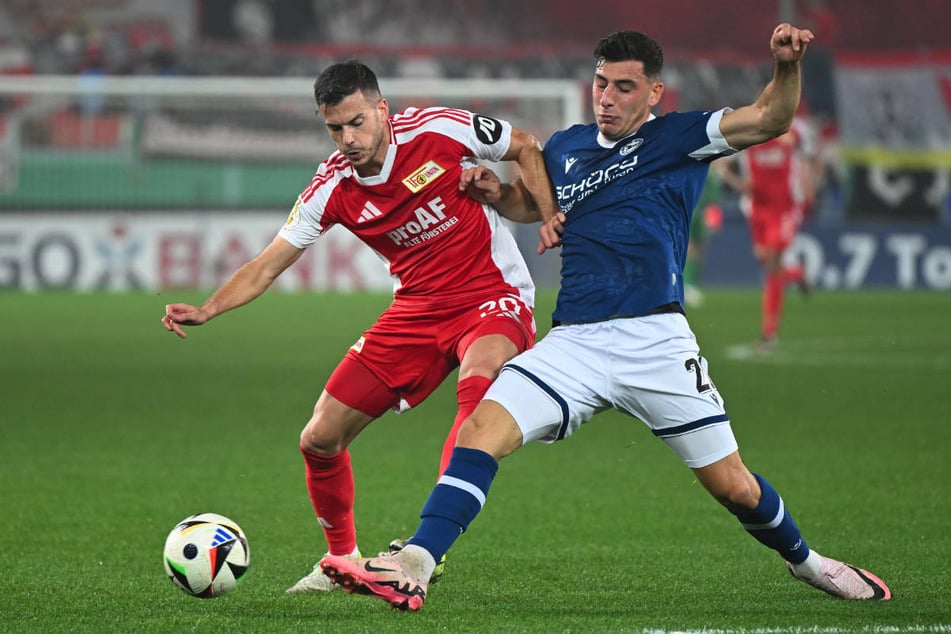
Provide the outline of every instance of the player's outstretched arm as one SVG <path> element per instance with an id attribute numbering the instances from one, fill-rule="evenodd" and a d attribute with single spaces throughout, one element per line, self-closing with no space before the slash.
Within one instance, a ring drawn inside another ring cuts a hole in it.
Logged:
<path id="1" fill-rule="evenodd" d="M 798 106 L 801 92 L 801 60 L 808 45 L 814 37 L 811 31 L 794 27 L 784 22 L 775 28 L 771 37 L 770 46 L 774 62 L 772 78 L 753 104 L 733 110 L 722 117 L 719 129 L 732 148 L 741 149 L 767 141 L 784 133 L 789 129 Z"/>
<path id="2" fill-rule="evenodd" d="M 178 303 L 166 305 L 166 312 L 162 319 L 162 323 L 165 328 L 182 338 L 187 337 L 181 326 L 194 326 L 201 325 L 220 314 L 249 302 L 262 294 L 282 272 L 297 260 L 303 251 L 278 236 L 256 257 L 242 266 L 216 291 L 200 306 Z"/>

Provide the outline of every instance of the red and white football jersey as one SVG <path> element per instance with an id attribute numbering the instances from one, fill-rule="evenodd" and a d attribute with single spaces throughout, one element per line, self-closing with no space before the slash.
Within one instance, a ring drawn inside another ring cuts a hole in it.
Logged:
<path id="1" fill-rule="evenodd" d="M 511 124 L 460 109 L 446 108 L 407 109 L 390 117 L 390 146 L 380 175 L 361 178 L 351 164 L 338 150 L 321 164 L 310 184 L 302 193 L 279 235 L 300 249 L 310 245 L 331 226 L 338 224 L 347 228 L 384 260 L 395 281 L 395 297 L 416 297 L 436 301 L 480 292 L 499 292 L 519 296 L 530 307 L 534 302 L 534 287 L 527 268 L 512 235 L 494 209 L 482 205 L 457 189 L 461 172 L 477 158 L 498 162 L 510 146 Z"/>
<path id="2" fill-rule="evenodd" d="M 806 128 L 797 120 L 787 133 L 770 141 L 747 148 L 741 155 L 745 157 L 745 170 L 751 184 L 748 203 L 752 215 L 777 217 L 789 214 L 800 215 L 805 201 L 805 193 L 803 189 L 803 158 L 815 155 L 814 141 Z"/>

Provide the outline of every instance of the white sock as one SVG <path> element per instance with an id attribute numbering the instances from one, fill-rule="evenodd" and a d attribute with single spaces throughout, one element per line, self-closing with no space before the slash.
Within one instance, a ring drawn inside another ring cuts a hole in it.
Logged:
<path id="1" fill-rule="evenodd" d="M 402 549 L 397 555 L 406 566 L 408 572 L 414 575 L 418 580 L 422 580 L 428 582 L 436 565 L 435 561 L 431 554 L 425 549 L 417 545 L 409 544 Z"/>
<path id="2" fill-rule="evenodd" d="M 793 569 L 797 577 L 810 580 L 814 579 L 818 576 L 822 561 L 821 557 L 816 551 L 811 550 L 806 560 L 798 564 L 792 564 Z"/>

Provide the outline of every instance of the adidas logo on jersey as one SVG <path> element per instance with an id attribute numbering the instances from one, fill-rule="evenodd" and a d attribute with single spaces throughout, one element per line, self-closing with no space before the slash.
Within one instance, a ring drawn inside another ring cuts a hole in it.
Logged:
<path id="1" fill-rule="evenodd" d="M 362 223 L 373 219 L 382 216 L 382 212 L 371 202 L 367 201 L 356 223 Z"/>

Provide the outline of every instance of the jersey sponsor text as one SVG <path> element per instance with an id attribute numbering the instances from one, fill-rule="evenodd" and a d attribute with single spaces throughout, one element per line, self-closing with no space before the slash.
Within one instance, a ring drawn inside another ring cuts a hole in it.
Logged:
<path id="1" fill-rule="evenodd" d="M 458 222 L 458 216 L 453 216 L 447 219 L 444 212 L 446 205 L 438 196 L 422 206 L 418 207 L 414 210 L 416 220 L 407 222 L 398 228 L 386 233 L 395 244 L 405 247 L 417 245 L 438 235 Z"/>
<path id="2" fill-rule="evenodd" d="M 578 203 L 582 201 L 606 184 L 631 173 L 637 164 L 639 156 L 635 155 L 631 158 L 624 160 L 593 172 L 586 177 L 572 183 L 556 187 L 556 193 L 562 209 L 567 213 Z"/>

